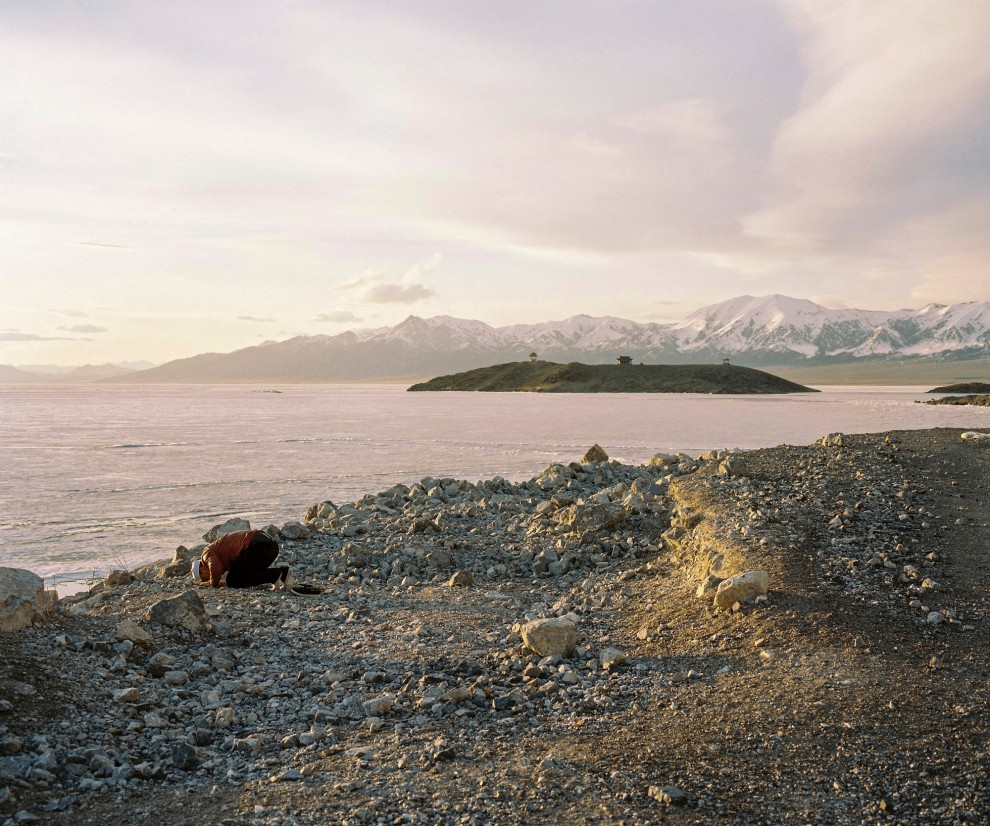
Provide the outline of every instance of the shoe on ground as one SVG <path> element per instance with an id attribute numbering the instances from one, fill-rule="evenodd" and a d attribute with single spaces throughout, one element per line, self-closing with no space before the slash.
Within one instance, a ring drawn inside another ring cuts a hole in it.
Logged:
<path id="1" fill-rule="evenodd" d="M 301 583 L 297 583 L 289 587 L 289 591 L 293 594 L 299 596 L 314 596 L 324 593 L 321 589 L 314 586 Z"/>
<path id="2" fill-rule="evenodd" d="M 198 583 L 202 581 L 200 573 L 201 573 L 201 560 L 197 559 L 192 561 L 190 571 L 193 582 Z"/>
<path id="3" fill-rule="evenodd" d="M 285 577 L 282 581 L 282 588 L 286 590 L 291 591 L 293 587 L 297 584 L 293 573 L 291 567 L 287 572 Z"/>

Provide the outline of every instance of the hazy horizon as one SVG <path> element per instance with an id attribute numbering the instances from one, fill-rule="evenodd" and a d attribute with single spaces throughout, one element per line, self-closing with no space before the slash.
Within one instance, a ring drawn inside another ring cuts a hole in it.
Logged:
<path id="1" fill-rule="evenodd" d="M 409 315 L 475 318 L 497 327 L 588 314 L 668 323 L 733 296 L 781 293 L 835 307 L 887 310 L 990 299 L 990 161 L 990 4 L 960 2 L 699 0 L 486 4 L 436 0 L 401 5 L 372 0 L 261 2 L 81 4 L 60 0 L 45 5 L 0 3 L 0 67 L 8 81 L 0 94 L 0 291 L 0 364 L 76 365 L 131 361 L 163 362 L 205 352 L 228 352 L 268 340 L 394 325 Z"/>

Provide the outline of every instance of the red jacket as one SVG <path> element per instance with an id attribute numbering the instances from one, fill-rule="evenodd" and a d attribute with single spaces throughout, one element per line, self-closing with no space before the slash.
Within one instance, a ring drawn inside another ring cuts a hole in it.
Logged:
<path id="1" fill-rule="evenodd" d="M 203 551 L 201 558 L 200 584 L 215 587 L 226 584 L 224 577 L 234 561 L 263 532 L 256 530 L 230 533 L 208 545 Z"/>

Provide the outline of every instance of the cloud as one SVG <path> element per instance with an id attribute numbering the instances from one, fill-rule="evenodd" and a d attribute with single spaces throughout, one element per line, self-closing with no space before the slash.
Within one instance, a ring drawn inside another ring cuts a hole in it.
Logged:
<path id="1" fill-rule="evenodd" d="M 443 259 L 441 253 L 435 253 L 428 258 L 413 265 L 403 276 L 403 281 L 407 283 L 418 282 L 424 275 L 437 269 L 440 265 Z"/>
<path id="2" fill-rule="evenodd" d="M 0 96 L 0 122 L 17 124 L 16 142 L 3 148 L 4 307 L 79 306 L 123 331 L 125 306 L 186 313 L 189 285 L 201 281 L 200 305 L 217 307 L 232 290 L 269 310 L 273 271 L 281 294 L 323 323 L 348 323 L 341 306 L 368 320 L 429 299 L 443 313 L 479 306 L 506 317 L 555 312 L 665 310 L 649 301 L 657 294 L 693 307 L 697 298 L 774 291 L 841 296 L 852 304 L 903 303 L 909 295 L 987 297 L 979 234 L 962 231 L 960 203 L 990 202 L 988 91 L 990 4 L 976 0 L 770 0 L 712 0 L 704 4 L 634 2 L 620 13 L 596 1 L 518 4 L 518 15 L 481 3 L 289 3 L 274 22 L 262 5 L 218 2 L 171 11 L 167 4 L 9 4 L 0 33 L 0 74 L 17 78 L 15 93 Z M 50 331 L 87 314 L 67 311 L 63 317 L 8 316 L 5 325 Z M 440 279 L 434 248 L 457 256 L 458 278 Z M 245 316 L 234 335 L 250 336 L 272 320 Z M 216 326 L 200 325 L 198 350 L 216 349 Z M 189 341 L 163 326 L 155 335 Z M 97 312 L 96 303 L 113 300 L 113 312 Z M 140 248 L 140 260 L 113 247 Z"/>
<path id="3" fill-rule="evenodd" d="M 238 320 L 252 322 L 261 323 L 265 323 L 274 322 L 275 318 L 258 317 L 247 315 L 241 315 L 236 317 Z"/>
<path id="4" fill-rule="evenodd" d="M 107 332 L 107 328 L 90 324 L 75 324 L 77 325 L 65 326 L 59 326 L 57 330 L 74 333 L 100 333 Z"/>
<path id="5" fill-rule="evenodd" d="M 368 303 L 381 304 L 410 304 L 425 300 L 435 295 L 435 291 L 431 288 L 420 284 L 405 285 L 390 283 L 375 285 L 363 294 L 363 300 Z"/>
<path id="6" fill-rule="evenodd" d="M 975 184 L 986 190 L 988 177 L 962 161 L 981 132 L 987 137 L 986 111 L 990 93 L 990 5 L 983 3 L 904 3 L 899 0 L 875 0 L 868 4 L 849 2 L 821 3 L 816 0 L 789 0 L 780 5 L 802 40 L 802 55 L 806 71 L 800 104 L 779 126 L 768 161 L 773 186 L 764 206 L 742 217 L 744 234 L 799 253 L 860 254 L 877 238 L 931 210 L 948 206 Z"/>
<path id="7" fill-rule="evenodd" d="M 341 310 L 318 314 L 312 320 L 315 322 L 337 323 L 360 322 L 364 320 L 350 311 L 346 310 Z"/>
<path id="8" fill-rule="evenodd" d="M 76 338 L 70 337 L 58 336 L 54 337 L 16 331 L 0 331 L 0 341 L 15 342 L 38 341 L 64 341 L 81 340 Z"/>
<path id="9" fill-rule="evenodd" d="M 664 136 L 681 151 L 692 151 L 701 145 L 717 144 L 734 138 L 727 125 L 726 118 L 729 108 L 725 103 L 712 99 L 695 98 L 671 101 L 657 106 L 621 113 L 615 120 L 617 125 L 633 131 L 655 136 Z"/>
<path id="10" fill-rule="evenodd" d="M 906 269 L 913 282 L 910 297 L 923 304 L 932 302 L 945 304 L 975 300 L 990 300 L 990 281 L 987 277 L 987 263 L 990 259 L 990 235 L 986 232 L 990 223 L 990 200 L 981 198 L 921 217 L 910 222 L 905 229 L 906 240 L 903 244 L 903 260 L 912 263 L 908 268 L 902 261 L 897 283 L 903 283 Z M 951 280 L 946 278 L 947 272 L 952 274 Z"/>
<path id="11" fill-rule="evenodd" d="M 370 285 L 380 283 L 388 277 L 389 271 L 382 269 L 368 269 L 365 274 L 345 282 L 340 285 L 341 289 L 354 290 Z"/>
<path id="12" fill-rule="evenodd" d="M 78 242 L 78 246 L 87 246 L 122 249 L 132 249 L 131 246 L 119 244 L 98 242 Z"/>
<path id="13" fill-rule="evenodd" d="M 429 258 L 419 261 L 408 269 L 398 281 L 390 278 L 390 271 L 386 269 L 369 269 L 362 275 L 341 284 L 341 289 L 360 293 L 359 300 L 369 304 L 411 304 L 426 300 L 436 295 L 436 290 L 420 282 L 424 276 L 437 269 L 442 261 L 441 253 L 434 253 Z"/>

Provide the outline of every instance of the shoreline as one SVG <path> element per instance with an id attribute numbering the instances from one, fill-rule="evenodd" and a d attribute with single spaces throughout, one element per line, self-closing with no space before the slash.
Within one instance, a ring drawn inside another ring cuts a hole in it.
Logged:
<path id="1" fill-rule="evenodd" d="M 828 437 L 825 443 L 712 454 L 702 461 L 669 455 L 643 467 L 600 462 L 554 464 L 528 482 L 434 480 L 390 489 L 310 514 L 310 537 L 284 540 L 281 557 L 302 579 L 326 589 L 320 597 L 298 598 L 277 590 L 192 589 L 186 561 L 165 560 L 61 603 L 51 620 L 0 638 L 0 700 L 8 703 L 0 770 L 0 817 L 22 813 L 66 823 L 119 822 L 297 824 L 612 822 L 809 823 L 863 822 L 893 812 L 901 823 L 976 822 L 990 817 L 984 786 L 985 744 L 990 736 L 990 496 L 984 474 L 990 442 L 961 439 L 961 428 Z M 768 572 L 769 592 L 718 608 L 713 595 L 738 572 L 759 569 Z M 574 629 L 572 640 L 533 635 L 549 626 Z"/>
<path id="2" fill-rule="evenodd" d="M 232 448 L 221 444 L 193 450 L 169 433 L 121 434 L 115 443 L 177 444 L 143 451 L 139 455 L 123 450 L 110 451 L 99 468 L 93 462 L 103 448 L 99 435 L 89 435 L 63 459 L 69 463 L 60 477 L 47 478 L 44 471 L 24 494 L 26 502 L 60 492 L 71 497 L 69 511 L 58 521 L 7 497 L 9 522 L 3 532 L 15 565 L 66 579 L 87 580 L 95 571 L 105 573 L 118 558 L 130 568 L 167 554 L 180 542 L 193 541 L 212 524 L 202 516 L 215 513 L 216 521 L 236 514 L 264 524 L 299 518 L 309 503 L 323 495 L 357 498 L 395 480 L 409 483 L 429 473 L 478 479 L 511 467 L 513 480 L 525 480 L 551 460 L 581 453 L 589 431 L 633 462 L 644 461 L 656 449 L 678 449 L 695 456 L 711 446 L 748 449 L 780 443 L 803 444 L 833 425 L 848 432 L 867 432 L 874 418 L 903 428 L 932 425 L 979 426 L 976 408 L 927 407 L 931 414 L 922 414 L 920 405 L 904 405 L 905 399 L 923 398 L 916 387 L 859 395 L 855 388 L 824 388 L 818 402 L 781 403 L 764 399 L 736 404 L 724 397 L 652 400 L 631 396 L 616 401 L 584 396 L 578 408 L 590 411 L 565 418 L 559 431 L 543 425 L 529 433 L 531 415 L 547 414 L 547 422 L 567 413 L 573 403 L 554 396 L 526 397 L 523 414 L 507 411 L 507 399 L 453 400 L 468 417 L 492 406 L 508 422 L 482 444 L 461 428 L 442 449 L 452 452 L 449 461 L 421 437 L 387 470 L 379 460 L 361 480 L 346 468 L 362 466 L 359 454 L 342 454 L 340 467 L 330 473 L 313 458 L 319 448 L 293 451 L 281 448 L 282 438 L 293 439 L 301 424 L 312 433 L 305 418 L 324 395 L 302 390 L 298 397 L 267 396 L 286 421 L 276 441 L 258 441 L 256 451 L 267 467 L 285 468 L 284 473 L 262 473 L 252 490 L 223 487 L 197 494 L 197 485 L 208 484 L 207 464 L 239 462 Z M 63 479 L 72 476 L 95 479 L 104 470 L 125 476 L 144 465 L 150 465 L 146 491 L 138 480 L 117 494 L 98 481 L 84 492 L 96 497 L 85 510 L 74 505 L 82 500 Z M 722 415 L 743 421 L 762 410 L 777 423 L 772 441 L 752 437 L 759 432 L 723 422 Z M 605 411 L 620 403 L 632 418 L 627 438 Z M 388 443 L 399 437 L 389 425 L 376 419 L 373 425 Z M 36 462 L 32 454 L 14 454 L 17 461 L 11 474 Z M 155 493 L 156 486 L 167 492 L 177 476 L 192 483 L 171 493 Z M 210 419 L 190 422 L 191 431 L 217 424 Z M 192 397 L 181 393 L 168 401 L 173 409 Z M 252 501 L 271 501 L 273 508 L 253 509 Z M 659 412 L 667 427 L 646 424 Z M 246 399 L 244 388 L 223 398 Z M 345 426 L 340 436 L 351 440 L 356 434 Z M 184 469 L 181 458 L 188 451 L 192 464 Z M 806 411 L 813 428 L 799 423 Z M 492 446 L 505 443 L 502 457 Z M 541 404 L 525 404 L 536 397 Z"/>

